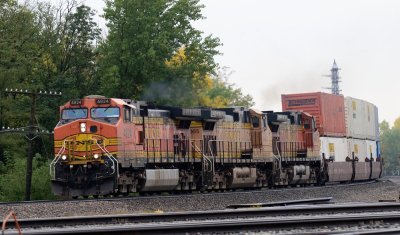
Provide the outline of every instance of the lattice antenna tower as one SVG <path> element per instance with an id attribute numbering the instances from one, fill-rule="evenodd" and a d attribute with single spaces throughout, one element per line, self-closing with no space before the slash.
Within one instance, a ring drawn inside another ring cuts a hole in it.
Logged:
<path id="1" fill-rule="evenodd" d="M 336 95 L 340 95 L 341 89 L 340 91 L 339 84 L 341 81 L 340 82 L 339 72 L 337 72 L 341 69 L 337 66 L 335 59 L 332 67 L 331 70 L 331 88 L 328 89 L 331 89 L 332 94 Z"/>

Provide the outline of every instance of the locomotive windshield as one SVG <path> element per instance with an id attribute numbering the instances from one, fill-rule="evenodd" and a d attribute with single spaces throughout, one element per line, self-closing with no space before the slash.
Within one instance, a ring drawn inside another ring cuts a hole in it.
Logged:
<path id="1" fill-rule="evenodd" d="M 76 108 L 72 109 L 64 109 L 62 112 L 62 119 L 66 120 L 70 120 L 81 119 L 87 118 L 87 109 L 85 108 Z"/>
<path id="2" fill-rule="evenodd" d="M 115 123 L 118 121 L 120 114 L 120 109 L 117 107 L 109 107 L 103 108 L 98 107 L 100 108 L 92 108 L 91 111 L 91 118 L 94 119 L 102 120 L 108 122 Z"/>

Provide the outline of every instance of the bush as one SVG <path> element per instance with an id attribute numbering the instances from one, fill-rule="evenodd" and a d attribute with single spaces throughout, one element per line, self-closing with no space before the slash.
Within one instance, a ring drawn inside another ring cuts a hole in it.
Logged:
<path id="1" fill-rule="evenodd" d="M 16 157 L 12 165 L 7 164 L 6 166 L 0 164 L 0 170 L 5 168 L 7 170 L 2 173 L 2 177 L 0 179 L 0 201 L 20 201 L 24 200 L 25 191 L 26 173 L 26 159 Z M 32 179 L 31 200 L 52 200 L 56 198 L 51 191 L 51 184 L 49 171 L 49 167 L 50 161 L 44 161 L 40 155 L 37 155 L 33 161 L 33 172 Z"/>

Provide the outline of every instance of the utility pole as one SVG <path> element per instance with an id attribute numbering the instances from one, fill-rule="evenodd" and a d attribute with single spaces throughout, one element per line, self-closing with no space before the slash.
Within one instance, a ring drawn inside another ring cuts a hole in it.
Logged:
<path id="1" fill-rule="evenodd" d="M 332 94 L 336 95 L 340 95 L 340 91 L 341 91 L 339 87 L 340 79 L 339 74 L 338 72 L 340 68 L 338 68 L 335 59 L 331 70 L 331 86 Z"/>
<path id="2" fill-rule="evenodd" d="M 38 135 L 49 134 L 38 131 L 39 130 L 37 126 L 35 126 L 36 106 L 38 98 L 43 96 L 51 98 L 61 97 L 61 92 L 57 93 L 58 92 L 36 91 L 21 90 L 15 89 L 10 89 L 6 88 L 4 92 L 5 95 L 11 94 L 12 96 L 21 95 L 29 96 L 31 100 L 30 114 L 30 118 L 28 130 L 22 129 L 20 128 L 8 130 L 11 132 L 15 132 L 22 133 L 26 135 L 29 142 L 28 147 L 28 154 L 26 164 L 26 178 L 25 197 L 24 201 L 29 201 L 31 194 L 32 172 L 32 164 L 34 156 L 34 140 Z"/>

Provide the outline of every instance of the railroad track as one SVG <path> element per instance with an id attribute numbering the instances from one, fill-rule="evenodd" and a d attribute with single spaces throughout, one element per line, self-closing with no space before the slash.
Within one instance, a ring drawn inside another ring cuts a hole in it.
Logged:
<path id="1" fill-rule="evenodd" d="M 190 197 L 194 197 L 198 195 L 208 196 L 207 195 L 212 196 L 216 194 L 221 195 L 246 194 L 260 193 L 270 191 L 270 192 L 293 191 L 304 189 L 304 187 L 285 187 L 287 188 L 282 188 L 268 189 L 268 188 L 249 190 L 245 190 L 241 189 L 224 192 L 207 192 L 199 193 L 201 192 L 189 193 L 174 194 L 160 195 L 162 194 L 155 195 L 147 194 L 149 195 L 133 196 L 116 196 L 93 198 L 80 198 L 76 199 L 54 200 L 41 200 L 31 201 L 9 202 L 0 202 L 0 206 L 8 206 L 28 204 L 50 203 L 67 202 L 77 202 L 81 201 L 86 202 L 109 201 L 115 201 L 128 199 L 129 200 L 136 200 L 134 199 L 145 197 L 150 199 L 155 198 L 161 198 Z M 324 186 L 308 186 L 315 189 L 320 188 L 345 187 L 359 185 L 372 184 L 378 182 L 375 180 L 372 181 L 360 182 L 345 184 L 331 184 Z"/>
<path id="2" fill-rule="evenodd" d="M 301 228 L 308 229 L 318 227 L 324 228 L 328 226 L 356 226 L 362 224 L 366 225 L 378 223 L 387 230 L 385 234 L 399 234 L 400 230 L 395 227 L 388 226 L 387 224 L 400 223 L 400 203 L 360 203 L 348 204 L 310 205 L 304 205 L 251 209 L 222 210 L 218 211 L 178 212 L 171 213 L 101 216 L 67 217 L 57 218 L 23 219 L 18 221 L 23 230 L 23 234 L 106 234 L 112 232 L 123 234 L 137 233 L 142 234 L 162 234 L 195 233 L 251 231 L 288 230 Z M 14 222 L 10 221 L 4 234 L 17 234 Z M 320 230 L 317 234 L 336 234 L 329 229 L 324 233 Z M 371 228 L 364 232 L 372 232 Z"/>

